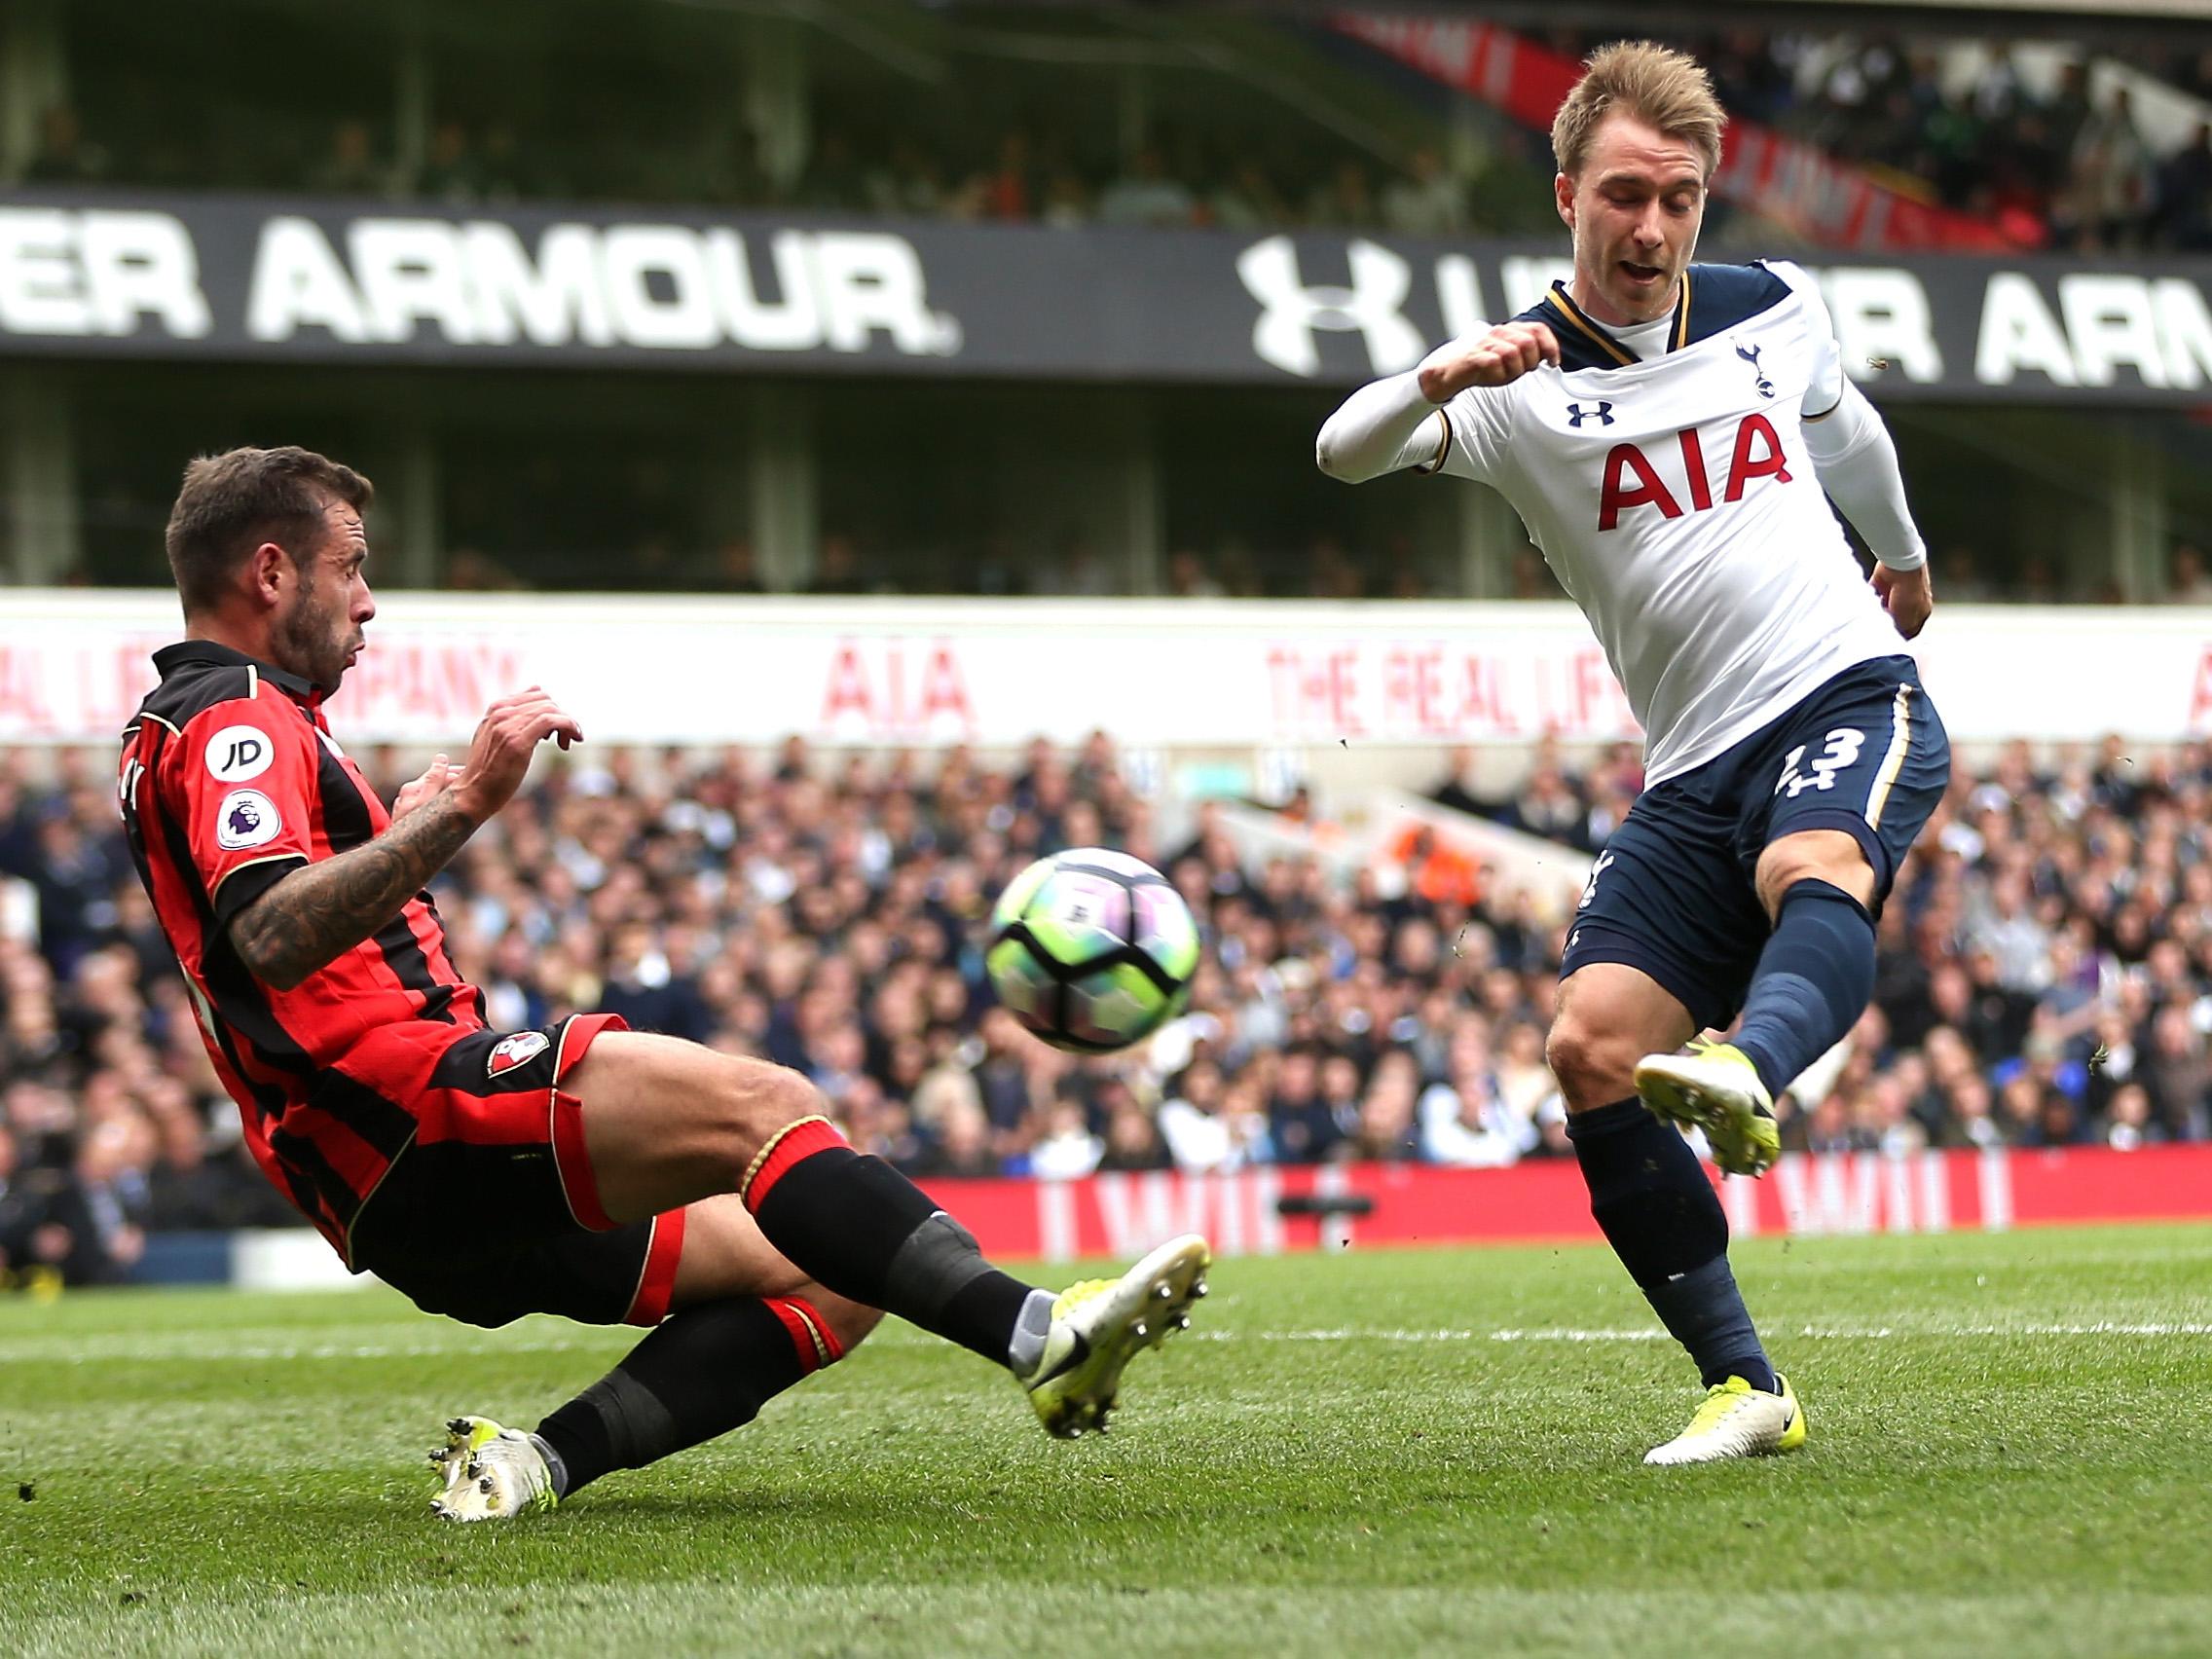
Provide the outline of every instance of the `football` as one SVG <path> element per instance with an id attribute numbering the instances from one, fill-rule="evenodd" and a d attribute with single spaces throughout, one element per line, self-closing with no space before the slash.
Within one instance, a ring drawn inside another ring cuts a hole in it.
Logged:
<path id="1" fill-rule="evenodd" d="M 1187 904 L 1162 874 L 1139 860 L 1108 849 L 1087 848 L 1058 853 L 1030 865 L 1008 886 L 993 912 L 986 967 L 999 999 L 1029 1030 L 1051 1045 L 1082 1052 L 1102 1052 L 1124 1048 L 1149 1035 L 1183 1007 L 1201 952 L 1198 927 Z"/>

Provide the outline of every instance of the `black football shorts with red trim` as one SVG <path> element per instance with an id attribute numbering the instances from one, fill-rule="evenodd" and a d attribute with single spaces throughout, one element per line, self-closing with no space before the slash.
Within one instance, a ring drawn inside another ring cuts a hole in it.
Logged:
<path id="1" fill-rule="evenodd" d="M 577 1014 L 540 1031 L 476 1031 L 443 1046 L 426 1041 L 420 1023 L 376 1032 L 347 1054 L 340 1068 L 350 1080 L 407 1107 L 420 1127 L 356 1217 L 350 1235 L 351 1265 L 385 1279 L 424 1309 L 478 1326 L 498 1327 L 533 1311 L 558 1314 L 586 1323 L 653 1325 L 666 1315 L 682 1241 L 683 1210 L 619 1226 L 603 1211 L 584 1146 L 579 1101 L 559 1087 L 603 1031 L 626 1028 L 618 1015 Z"/>

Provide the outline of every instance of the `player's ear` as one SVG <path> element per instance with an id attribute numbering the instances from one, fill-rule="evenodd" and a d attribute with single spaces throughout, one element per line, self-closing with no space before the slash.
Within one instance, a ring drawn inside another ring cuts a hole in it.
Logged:
<path id="1" fill-rule="evenodd" d="M 263 605 L 276 605 L 282 600 L 288 582 L 294 581 L 299 574 L 289 554 L 274 541 L 264 541 L 254 548 L 247 561 L 246 571 L 248 592 Z"/>
<path id="2" fill-rule="evenodd" d="M 1563 171 L 1555 175 L 1555 203 L 1558 212 L 1563 221 L 1571 231 L 1574 225 L 1573 197 L 1574 193 L 1574 180 Z"/>

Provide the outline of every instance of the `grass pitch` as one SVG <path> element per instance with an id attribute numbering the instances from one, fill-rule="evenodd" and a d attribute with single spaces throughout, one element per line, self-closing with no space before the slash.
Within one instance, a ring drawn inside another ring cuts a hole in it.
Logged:
<path id="1" fill-rule="evenodd" d="M 1049 1443 L 1009 1382 L 976 1359 L 896 1324 L 739 1434 L 650 1470 L 613 1476 L 549 1519 L 462 1530 L 433 1522 L 424 1452 L 457 1410 L 527 1423 L 612 1363 L 628 1338 L 546 1319 L 485 1334 L 418 1314 L 392 1294 L 92 1293 L 0 1311 L 0 1653 L 2212 1653 L 2212 1229 L 2130 1229 L 1740 1245 L 1738 1275 L 1811 1416 L 1807 1451 L 1762 1463 L 1648 1471 L 1640 1454 L 1684 1422 L 1695 1399 L 1685 1366 L 1603 1249 L 1399 1252 L 1222 1264 L 1194 1332 L 1136 1364 L 1111 1439 Z"/>

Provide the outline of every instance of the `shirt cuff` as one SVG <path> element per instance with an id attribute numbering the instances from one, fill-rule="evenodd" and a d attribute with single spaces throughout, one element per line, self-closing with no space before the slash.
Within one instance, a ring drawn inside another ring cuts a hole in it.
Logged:
<path id="1" fill-rule="evenodd" d="M 236 866 L 218 882 L 213 901 L 214 915 L 218 927 L 226 929 L 235 917 L 292 871 L 305 866 L 309 860 L 295 853 L 281 853 L 248 862 Z"/>

